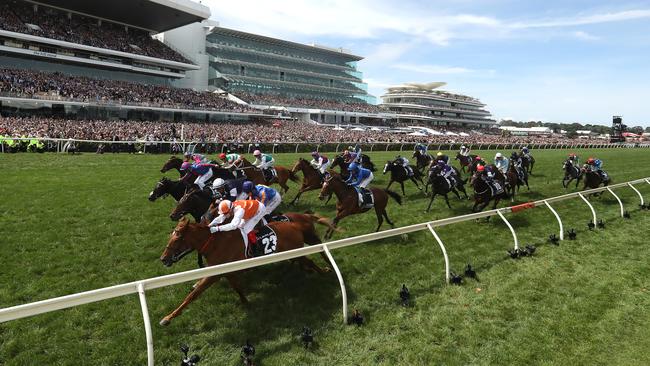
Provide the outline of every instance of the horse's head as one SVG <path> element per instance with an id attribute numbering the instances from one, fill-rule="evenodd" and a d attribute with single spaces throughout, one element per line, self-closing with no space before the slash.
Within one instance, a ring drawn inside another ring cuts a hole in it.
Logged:
<path id="1" fill-rule="evenodd" d="M 189 220 L 184 217 L 177 225 L 171 234 L 167 245 L 166 245 L 165 249 L 160 258 L 164 265 L 168 267 L 177 262 L 194 249 L 189 243 L 188 236 L 188 229 L 190 225 Z"/>
<path id="2" fill-rule="evenodd" d="M 420 152 L 419 150 L 415 150 L 412 155 L 413 158 L 418 158 L 420 156 Z"/>
<path id="3" fill-rule="evenodd" d="M 201 190 L 195 189 L 187 193 L 178 201 L 177 205 L 174 209 L 169 216 L 172 221 L 177 221 L 181 219 L 185 214 L 191 213 L 196 210 L 198 195 L 202 194 Z"/>
<path id="4" fill-rule="evenodd" d="M 338 177 L 328 172 L 325 175 L 321 190 L 319 196 L 318 195 L 319 200 L 324 200 L 331 195 L 332 191 L 332 187 L 331 186 L 334 180 Z"/>
<path id="5" fill-rule="evenodd" d="M 157 198 L 164 197 L 169 194 L 168 187 L 170 182 L 171 182 L 167 177 L 163 177 L 160 181 L 157 182 L 154 188 L 150 193 L 149 197 L 148 198 L 149 201 L 154 202 Z"/>
<path id="6" fill-rule="evenodd" d="M 164 173 L 179 166 L 182 164 L 182 160 L 178 158 L 175 156 L 171 156 L 165 163 L 159 172 Z"/>
<path id="7" fill-rule="evenodd" d="M 307 161 L 301 157 L 300 157 L 296 163 L 294 165 L 291 170 L 291 172 L 295 173 L 302 170 L 305 166 L 306 163 L 307 165 Z"/>

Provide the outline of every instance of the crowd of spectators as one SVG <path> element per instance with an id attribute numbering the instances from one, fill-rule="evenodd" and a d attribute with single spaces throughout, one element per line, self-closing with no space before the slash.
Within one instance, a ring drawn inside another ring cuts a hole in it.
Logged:
<path id="1" fill-rule="evenodd" d="M 438 135 L 414 136 L 403 133 L 373 130 L 355 131 L 351 129 L 336 130 L 331 127 L 316 125 L 312 123 L 293 121 L 268 120 L 244 123 L 183 123 L 161 122 L 89 120 L 73 120 L 35 117 L 31 118 L 5 117 L 0 119 L 0 135 L 90 140 L 119 141 L 181 141 L 192 141 L 226 143 L 299 143 L 378 143 L 382 142 L 397 143 L 413 143 L 417 142 L 433 144 L 503 144 L 516 143 L 543 144 L 569 143 L 573 141 L 561 136 L 502 136 L 498 134 L 489 134 L 489 130 L 482 131 L 453 128 L 438 129 L 443 133 L 453 131 L 457 133 L 465 131 L 469 136 Z"/>
<path id="2" fill-rule="evenodd" d="M 116 80 L 96 79 L 80 76 L 66 75 L 58 72 L 50 73 L 28 70 L 0 68 L 0 93 L 29 98 L 39 98 L 69 100 L 87 102 L 91 103 L 137 105 L 156 107 L 208 110 L 248 113 L 259 113 L 259 111 L 234 102 L 218 94 L 207 92 L 199 92 L 188 89 L 177 88 L 166 86 L 136 83 Z"/>
<path id="3" fill-rule="evenodd" d="M 62 11 L 40 5 L 14 0 L 0 0 L 0 29 L 96 47 L 126 52 L 185 63 L 192 63 L 184 57 L 161 42 L 155 39 L 146 31 L 117 24 L 75 14 L 69 14 Z"/>
<path id="4" fill-rule="evenodd" d="M 378 113 L 383 111 L 378 106 L 367 103 L 357 99 L 342 100 L 338 101 L 320 98 L 309 98 L 287 97 L 275 95 L 263 94 L 234 93 L 241 99 L 251 104 L 256 105 L 277 106 L 303 108 L 308 108 L 351 112 L 374 113 Z"/>

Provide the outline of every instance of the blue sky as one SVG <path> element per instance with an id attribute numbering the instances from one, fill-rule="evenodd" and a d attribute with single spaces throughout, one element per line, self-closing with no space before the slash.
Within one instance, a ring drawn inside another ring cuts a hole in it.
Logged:
<path id="1" fill-rule="evenodd" d="M 497 119 L 534 120 L 610 124 L 612 115 L 623 115 L 625 124 L 650 126 L 650 1 L 520 1 L 500 0 L 398 1 L 338 0 L 306 1 L 292 0 L 231 2 L 204 0 L 211 8 L 213 18 L 222 26 L 300 42 L 346 48 L 366 58 L 359 66 L 372 94 L 379 97 L 387 86 L 413 81 L 418 82 L 441 81 L 447 82 L 446 90 L 480 98 Z"/>

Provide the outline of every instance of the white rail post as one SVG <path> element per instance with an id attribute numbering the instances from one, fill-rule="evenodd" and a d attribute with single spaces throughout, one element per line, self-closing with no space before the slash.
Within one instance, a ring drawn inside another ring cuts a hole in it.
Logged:
<path id="1" fill-rule="evenodd" d="M 153 342 L 151 325 L 148 310 L 145 293 L 144 286 L 142 282 L 137 283 L 137 288 L 143 315 L 145 330 L 147 346 L 148 366 L 154 366 L 154 361 Z"/>
<path id="2" fill-rule="evenodd" d="M 644 206 L 644 199 L 642 195 L 631 183 L 627 183 L 627 185 L 635 191 L 638 195 L 640 199 L 640 205 Z"/>
<path id="3" fill-rule="evenodd" d="M 342 303 L 343 321 L 346 325 L 348 320 L 347 317 L 347 294 L 343 278 L 339 269 L 331 254 L 331 253 L 327 245 L 323 245 L 323 249 L 331 264 L 336 274 L 339 281 L 341 290 L 342 298 Z"/>
<path id="4" fill-rule="evenodd" d="M 593 207 L 589 201 L 581 194 L 583 193 L 578 193 L 578 195 L 589 207 L 592 213 L 593 217 L 594 230 L 596 228 L 596 224 L 597 218 L 596 213 Z"/>
<path id="5" fill-rule="evenodd" d="M 449 261 L 445 246 L 444 245 L 430 223 L 426 225 L 436 240 L 442 252 L 444 258 L 445 264 L 445 279 L 447 284 L 449 284 L 450 280 L 450 272 Z"/>
<path id="6" fill-rule="evenodd" d="M 509 228 L 513 236 L 514 242 L 514 249 L 517 250 L 519 249 L 518 240 L 518 239 L 515 232 L 513 227 L 501 212 L 501 210 L 496 210 L 497 213 Z"/>
<path id="7" fill-rule="evenodd" d="M 623 204 L 621 200 L 613 191 L 610 187 L 607 187 L 607 190 L 615 197 L 618 202 L 620 206 L 621 217 L 624 217 L 624 208 Z"/>
<path id="8" fill-rule="evenodd" d="M 546 205 L 555 216 L 558 222 L 559 226 L 559 238 L 560 240 L 564 240 L 563 225 L 562 221 L 559 215 L 547 201 L 548 200 L 544 200 L 545 205 Z"/>

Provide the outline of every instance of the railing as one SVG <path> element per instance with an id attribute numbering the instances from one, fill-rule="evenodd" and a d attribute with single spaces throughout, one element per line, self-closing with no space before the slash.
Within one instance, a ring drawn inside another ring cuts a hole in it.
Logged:
<path id="1" fill-rule="evenodd" d="M 146 291 L 202 278 L 230 273 L 286 260 L 324 252 L 329 259 L 339 281 L 342 295 L 342 313 L 344 323 L 348 320 L 347 295 L 342 275 L 330 251 L 332 250 L 428 229 L 440 247 L 445 263 L 445 280 L 449 284 L 450 276 L 449 261 L 445 247 L 434 228 L 453 224 L 498 215 L 510 229 L 513 237 L 515 251 L 519 249 L 518 239 L 514 228 L 503 214 L 512 213 L 540 206 L 546 207 L 552 212 L 559 224 L 560 240 L 563 240 L 563 225 L 560 217 L 550 204 L 577 197 L 583 199 L 592 212 L 594 229 L 596 229 L 597 218 L 595 210 L 585 195 L 606 191 L 610 192 L 619 202 L 622 217 L 627 217 L 621 199 L 612 190 L 616 188 L 631 187 L 638 195 L 643 206 L 643 195 L 632 185 L 644 183 L 650 184 L 650 178 L 643 178 L 627 182 L 589 190 L 567 194 L 514 206 L 422 223 L 329 242 L 265 256 L 199 269 L 152 278 L 46 300 L 0 309 L 0 323 L 90 303 L 131 294 L 138 293 L 142 310 L 147 343 L 148 365 L 154 365 L 153 342 L 150 320 L 146 300 Z"/>
<path id="2" fill-rule="evenodd" d="M 47 151 L 66 152 L 64 148 L 66 144 L 71 141 L 75 144 L 78 151 L 95 152 L 100 144 L 107 146 L 133 145 L 133 152 L 174 153 L 185 152 L 188 146 L 198 146 L 202 153 L 213 153 L 224 152 L 233 146 L 237 146 L 237 152 L 251 152 L 253 147 L 273 153 L 293 153 L 317 151 L 332 152 L 339 152 L 351 146 L 359 145 L 364 152 L 383 151 L 413 151 L 417 142 L 375 142 L 361 143 L 355 141 L 331 143 L 305 142 L 247 142 L 235 143 L 227 142 L 217 143 L 215 139 L 209 139 L 205 141 L 186 140 L 180 141 L 148 141 L 144 140 L 124 141 L 94 140 L 51 138 L 15 138 L 11 137 L 3 140 L 25 141 L 38 140 L 48 144 Z M 608 148 L 650 148 L 650 143 L 625 143 L 621 144 L 605 143 L 556 143 L 552 144 L 532 143 L 481 143 L 477 144 L 457 142 L 447 143 L 431 143 L 426 146 L 430 150 L 441 151 L 458 150 L 463 144 L 474 150 L 498 150 L 519 149 L 527 145 L 531 150 L 553 149 Z M 0 152 L 5 153 L 7 148 L 0 136 Z M 120 152 L 130 152 L 121 148 Z"/>

